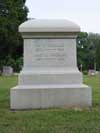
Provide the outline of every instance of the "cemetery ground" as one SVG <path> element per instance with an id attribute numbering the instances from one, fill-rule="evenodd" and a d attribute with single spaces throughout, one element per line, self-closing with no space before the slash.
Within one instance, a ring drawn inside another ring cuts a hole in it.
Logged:
<path id="1" fill-rule="evenodd" d="M 88 108 L 84 109 L 77 108 L 69 109 L 63 108 L 57 109 L 59 108 L 51 109 L 44 109 L 26 110 L 14 111 L 10 110 L 10 88 L 16 85 L 17 83 L 17 76 L 13 76 L 9 77 L 3 76 L 0 77 L 0 133 L 100 133 L 100 75 L 95 75 L 97 76 L 84 76 L 84 81 L 86 85 L 92 86 L 93 104 L 92 108 Z"/>

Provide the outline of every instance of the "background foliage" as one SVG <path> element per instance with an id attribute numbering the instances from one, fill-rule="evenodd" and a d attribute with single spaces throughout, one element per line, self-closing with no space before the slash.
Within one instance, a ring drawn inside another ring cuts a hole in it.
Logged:
<path id="1" fill-rule="evenodd" d="M 19 61 L 22 56 L 23 45 L 22 44 L 22 38 L 19 32 L 18 31 L 18 26 L 23 22 L 26 20 L 27 20 L 27 16 L 28 10 L 26 6 L 25 5 L 25 0 L 0 0 L 0 67 L 1 69 L 3 65 L 13 65 L 15 61 L 19 59 Z M 15 69 L 16 71 L 16 68 Z"/>
<path id="2" fill-rule="evenodd" d="M 79 69 L 81 65 L 83 66 L 83 70 L 93 69 L 100 70 L 100 36 L 99 34 L 91 33 L 90 33 L 83 32 L 79 33 L 77 40 L 77 51 L 78 55 L 77 53 L 78 59 L 78 63 Z"/>
<path id="3" fill-rule="evenodd" d="M 1 70 L 4 65 L 8 65 L 12 66 L 14 69 L 14 71 L 18 71 L 21 69 L 22 63 L 23 44 L 21 35 L 20 34 L 18 31 L 18 26 L 27 19 L 27 15 L 28 11 L 27 7 L 25 5 L 25 0 L 0 0 L 0 68 Z M 100 34 L 82 32 L 80 33 L 79 34 L 77 40 L 77 49 L 78 65 L 79 69 L 85 70 L 94 69 L 100 70 Z"/>

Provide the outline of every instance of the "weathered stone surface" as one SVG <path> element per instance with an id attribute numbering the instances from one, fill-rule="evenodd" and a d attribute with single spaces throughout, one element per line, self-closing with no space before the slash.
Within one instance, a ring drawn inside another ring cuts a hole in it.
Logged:
<path id="1" fill-rule="evenodd" d="M 6 76 L 10 76 L 13 75 L 13 68 L 10 66 L 3 66 L 3 71 L 2 75 Z"/>
<path id="2" fill-rule="evenodd" d="M 19 79 L 18 86 L 15 87 L 11 89 L 11 108 L 14 109 L 40 108 L 55 107 L 70 107 L 75 106 L 73 107 L 81 106 L 85 107 L 90 106 L 92 105 L 91 88 L 83 84 L 82 75 L 79 71 L 77 67 L 76 50 L 76 40 L 77 34 L 80 30 L 79 26 L 69 21 L 65 20 L 30 20 L 20 25 L 19 30 L 21 32 L 24 39 L 24 65 L 22 70 L 20 74 L 19 75 Z"/>

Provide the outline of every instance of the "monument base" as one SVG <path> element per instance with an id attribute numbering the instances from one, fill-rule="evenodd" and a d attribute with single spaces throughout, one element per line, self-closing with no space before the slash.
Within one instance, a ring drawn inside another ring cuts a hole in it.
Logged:
<path id="1" fill-rule="evenodd" d="M 64 107 L 88 107 L 92 105 L 92 99 L 91 88 L 83 84 L 75 84 L 71 85 L 31 85 L 33 86 L 28 85 L 24 86 L 20 86 L 20 85 L 15 87 L 11 89 L 10 93 L 11 97 L 11 109 L 24 109 L 41 108 Z"/>

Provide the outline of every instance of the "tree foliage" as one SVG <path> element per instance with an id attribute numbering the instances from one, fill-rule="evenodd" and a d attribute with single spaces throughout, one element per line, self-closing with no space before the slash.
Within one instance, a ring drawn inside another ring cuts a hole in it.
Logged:
<path id="1" fill-rule="evenodd" d="M 18 31 L 18 26 L 27 19 L 27 15 L 28 11 L 27 7 L 25 5 L 25 1 L 27 0 L 0 0 L 0 64 L 1 66 L 4 65 L 12 63 L 14 67 L 17 61 L 17 67 L 19 63 L 20 64 L 21 64 L 22 58 L 22 39 L 20 34 Z M 100 70 L 100 35 L 98 34 L 82 32 L 80 32 L 77 39 L 77 45 L 78 55 L 77 53 L 78 59 L 78 67 L 82 66 L 84 70 L 93 69 L 94 69 L 95 63 L 96 65 L 97 70 Z"/>
<path id="2" fill-rule="evenodd" d="M 28 11 L 27 7 L 25 5 L 25 0 L 0 0 L 0 61 L 4 60 L 8 56 L 10 56 L 12 58 L 17 58 L 21 56 L 22 54 L 22 39 L 20 33 L 18 31 L 18 26 L 27 19 L 27 15 Z"/>
<path id="3" fill-rule="evenodd" d="M 79 33 L 77 40 L 77 45 L 78 55 L 77 53 L 78 57 L 78 63 L 79 69 L 81 65 L 83 66 L 83 70 L 94 69 L 100 70 L 100 36 L 99 34 L 91 33 L 90 33 L 83 32 Z"/>

